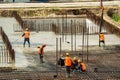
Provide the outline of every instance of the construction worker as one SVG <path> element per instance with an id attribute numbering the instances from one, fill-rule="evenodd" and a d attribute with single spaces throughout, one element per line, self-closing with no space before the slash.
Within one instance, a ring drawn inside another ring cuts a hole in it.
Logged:
<path id="1" fill-rule="evenodd" d="M 30 33 L 28 29 L 29 28 L 26 28 L 24 34 L 23 32 L 22 38 L 24 35 L 24 41 L 23 45 L 25 48 L 25 44 L 27 40 L 29 46 L 30 48 L 30 38 L 29 40 Z"/>
<path id="2" fill-rule="evenodd" d="M 70 68 L 74 71 L 76 71 L 78 66 L 78 61 L 77 57 L 74 57 L 72 63 L 72 67 Z"/>
<path id="3" fill-rule="evenodd" d="M 58 61 L 58 65 L 62 66 L 66 65 L 64 63 L 65 57 L 64 59 L 63 54 L 61 54 L 59 60 Z"/>
<path id="4" fill-rule="evenodd" d="M 43 59 L 44 49 L 46 46 L 46 44 L 43 45 L 39 47 L 37 48 L 39 48 L 38 51 L 39 57 L 40 59 L 40 63 L 44 63 Z"/>
<path id="5" fill-rule="evenodd" d="M 70 76 L 70 71 L 72 63 L 72 61 L 70 57 L 69 53 L 66 53 L 65 61 L 64 61 L 66 69 L 66 77 L 69 78 Z"/>
<path id="6" fill-rule="evenodd" d="M 78 69 L 82 71 L 83 72 L 85 72 L 87 68 L 86 67 L 85 63 L 80 60 L 78 60 Z"/>
<path id="7" fill-rule="evenodd" d="M 103 43 L 103 47 L 105 47 L 105 40 L 104 33 L 101 32 L 100 35 L 100 47 L 101 45 L 101 41 Z"/>

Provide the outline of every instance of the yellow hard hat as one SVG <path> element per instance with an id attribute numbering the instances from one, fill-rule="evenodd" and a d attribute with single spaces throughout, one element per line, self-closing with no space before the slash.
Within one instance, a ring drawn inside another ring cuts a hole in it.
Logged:
<path id="1" fill-rule="evenodd" d="M 69 55 L 69 53 L 66 53 L 66 55 Z"/>
<path id="2" fill-rule="evenodd" d="M 78 62 L 81 62 L 81 60 L 78 60 Z"/>
<path id="3" fill-rule="evenodd" d="M 28 28 L 24 29 L 27 30 L 28 30 Z"/>
<path id="4" fill-rule="evenodd" d="M 75 58 L 74 56 L 73 60 L 77 60 L 76 56 Z"/>

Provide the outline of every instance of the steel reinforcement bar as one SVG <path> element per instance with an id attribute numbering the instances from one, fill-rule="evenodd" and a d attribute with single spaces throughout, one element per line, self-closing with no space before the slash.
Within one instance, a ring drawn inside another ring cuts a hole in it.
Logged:
<path id="1" fill-rule="evenodd" d="M 12 67 L 14 67 L 15 61 L 15 53 L 13 48 L 12 50 L 12 46 L 7 36 L 3 30 L 1 26 L 0 29 L 0 33 L 3 41 L 5 45 L 7 50 L 8 50 L 9 56 L 8 55 L 8 59 L 10 55 L 11 61 L 13 65 Z M 5 52 L 4 54 L 6 54 Z"/>

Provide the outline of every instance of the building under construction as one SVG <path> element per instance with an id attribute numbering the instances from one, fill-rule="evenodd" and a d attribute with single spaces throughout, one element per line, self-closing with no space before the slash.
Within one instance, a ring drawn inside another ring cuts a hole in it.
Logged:
<path id="1" fill-rule="evenodd" d="M 3 8 L 0 12 L 0 46 L 0 79 L 3 80 L 119 80 L 120 78 L 120 53 L 119 55 L 120 49 L 120 33 L 119 24 L 110 21 L 109 19 L 110 17 L 106 14 L 110 14 L 110 11 L 113 10 L 116 12 L 120 10 L 113 8 L 107 9 L 102 16 L 105 16 L 101 18 L 101 12 L 100 14 L 97 7 L 97 9 L 93 8 L 94 9 L 80 8 L 69 8 L 71 9 L 66 8 L 61 10 L 55 9 L 44 9 L 47 11 L 39 10 L 37 11 L 33 9 L 23 10 L 22 8 L 19 12 L 19 10 L 3 10 Z M 76 71 L 75 72 L 71 71 L 70 78 L 66 78 L 66 73 L 65 66 L 61 67 L 61 66 L 57 64 L 61 54 L 65 57 L 66 52 L 70 53 L 71 58 L 76 57 L 85 63 L 87 67 L 87 71 L 86 72 L 82 72 Z M 30 48 L 26 42 L 26 47 L 23 47 L 23 43 L 24 39 L 23 39 L 22 35 L 26 27 L 29 28 L 30 32 Z M 47 44 L 46 45 L 44 56 L 44 63 L 40 63 L 38 52 L 38 46 L 43 45 L 43 44 Z M 99 33 L 102 32 L 105 34 L 105 47 L 100 47 L 99 40 Z M 48 11 L 52 14 L 46 15 L 48 14 L 47 10 Z"/>

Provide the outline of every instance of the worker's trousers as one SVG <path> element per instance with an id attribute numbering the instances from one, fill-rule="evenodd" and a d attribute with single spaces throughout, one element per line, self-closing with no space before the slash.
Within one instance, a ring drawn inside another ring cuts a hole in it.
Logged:
<path id="1" fill-rule="evenodd" d="M 23 44 L 25 48 L 25 44 L 27 41 L 30 48 L 30 42 L 29 38 L 25 38 L 24 40 L 24 44 Z"/>
<path id="2" fill-rule="evenodd" d="M 70 66 L 66 66 L 66 77 L 70 77 L 70 69 L 71 67 Z"/>
<path id="3" fill-rule="evenodd" d="M 43 60 L 43 54 L 39 54 L 40 62 L 41 63 L 45 62 Z"/>

